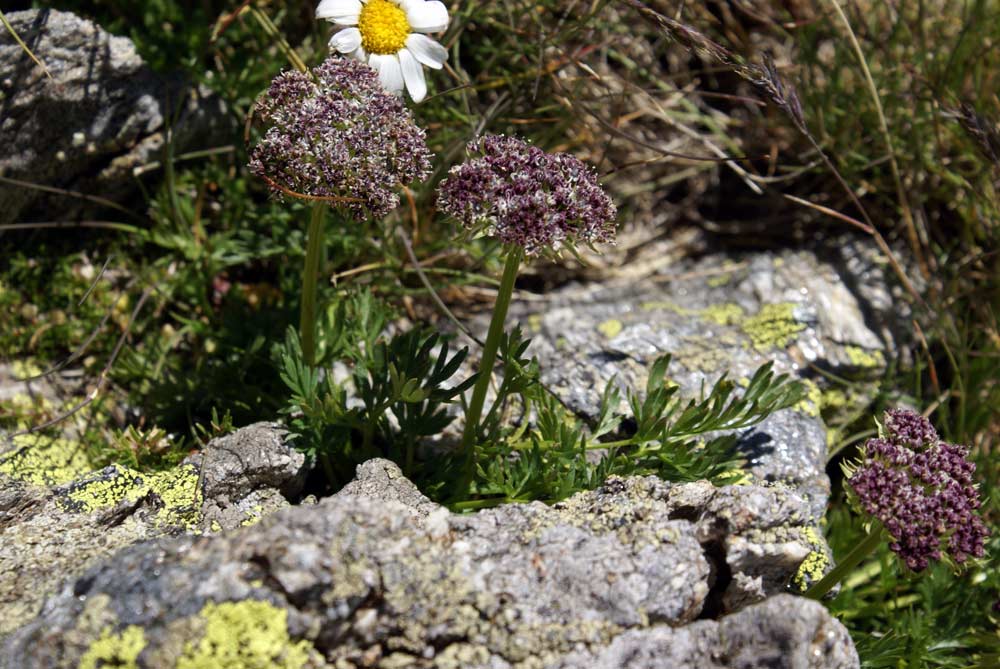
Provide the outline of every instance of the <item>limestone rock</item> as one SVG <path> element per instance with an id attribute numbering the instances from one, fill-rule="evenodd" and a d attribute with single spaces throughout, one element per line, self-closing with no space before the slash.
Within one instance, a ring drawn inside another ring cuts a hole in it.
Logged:
<path id="1" fill-rule="evenodd" d="M 227 125 L 223 103 L 206 92 L 186 87 L 177 76 L 159 77 L 143 62 L 130 39 L 110 35 L 95 24 L 67 12 L 47 9 L 7 13 L 11 25 L 52 74 L 50 80 L 5 30 L 0 31 L 0 144 L 5 148 L 0 158 L 0 176 L 119 201 L 137 186 L 133 169 L 161 159 L 169 117 L 175 152 L 203 141 Z M 57 195 L 8 183 L 0 183 L 0 223 L 10 223 L 32 213 L 40 217 L 34 220 L 62 220 L 81 213 L 92 204 L 78 198 Z"/>
<path id="2" fill-rule="evenodd" d="M 785 596 L 746 606 L 730 617 L 727 596 L 736 581 L 756 581 L 761 594 L 777 595 L 795 573 L 795 559 L 774 560 L 776 554 L 801 554 L 810 547 L 802 535 L 808 505 L 791 490 L 743 486 L 716 488 L 704 483 L 678 485 L 650 478 L 610 479 L 600 490 L 578 494 L 558 505 L 508 505 L 468 515 L 453 515 L 441 507 L 422 515 L 392 499 L 341 494 L 312 505 L 288 508 L 237 532 L 205 538 L 160 539 L 129 547 L 65 582 L 36 619 L 10 635 L 0 649 L 0 668 L 77 667 L 83 657 L 132 663 L 138 667 L 169 667 L 196 657 L 210 663 L 233 649 L 248 618 L 271 641 L 244 646 L 242 659 L 269 666 L 478 667 L 749 667 L 858 667 L 846 630 L 817 604 Z M 399 482 L 381 461 L 362 468 L 362 479 L 380 471 Z M 685 664 L 642 664 L 640 658 L 662 655 Z M 220 617 L 237 631 L 217 636 Z M 297 664 L 276 664 L 291 656 Z"/>

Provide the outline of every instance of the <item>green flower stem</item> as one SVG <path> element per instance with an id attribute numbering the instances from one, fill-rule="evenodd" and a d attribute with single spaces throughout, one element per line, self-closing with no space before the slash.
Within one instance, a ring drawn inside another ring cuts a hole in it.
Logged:
<path id="1" fill-rule="evenodd" d="M 323 246 L 323 228 L 325 209 L 325 203 L 318 202 L 313 205 L 308 231 L 306 256 L 303 274 L 300 320 L 300 336 L 304 360 L 310 366 L 315 366 L 317 280 L 319 272 Z"/>
<path id="2" fill-rule="evenodd" d="M 474 387 L 472 397 L 465 418 L 465 424 L 462 441 L 463 450 L 467 459 L 466 477 L 470 482 L 475 464 L 475 459 L 473 451 L 479 428 L 479 423 L 499 346 L 504 330 L 504 323 L 511 299 L 516 278 L 523 251 L 518 247 L 509 249 L 488 332 L 479 368 L 479 374 Z"/>
<path id="3" fill-rule="evenodd" d="M 859 564 L 875 550 L 885 537 L 882 529 L 880 525 L 871 532 L 825 576 L 806 591 L 803 595 L 818 601 Z"/>

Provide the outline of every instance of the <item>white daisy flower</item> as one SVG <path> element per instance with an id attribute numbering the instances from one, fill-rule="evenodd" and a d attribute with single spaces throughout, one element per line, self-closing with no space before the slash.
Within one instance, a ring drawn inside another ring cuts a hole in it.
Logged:
<path id="1" fill-rule="evenodd" d="M 405 87 L 414 101 L 419 102 L 426 96 L 427 88 L 421 64 L 439 70 L 448 57 L 447 50 L 425 34 L 446 30 L 449 20 L 447 8 L 438 0 L 321 0 L 315 16 L 345 27 L 334 34 L 330 41 L 331 48 L 365 62 L 378 71 L 381 83 L 388 90 L 399 93 Z"/>

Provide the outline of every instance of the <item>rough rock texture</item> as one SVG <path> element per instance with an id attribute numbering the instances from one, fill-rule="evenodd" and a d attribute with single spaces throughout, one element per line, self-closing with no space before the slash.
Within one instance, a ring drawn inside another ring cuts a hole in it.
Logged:
<path id="1" fill-rule="evenodd" d="M 223 665 L 301 667 L 703 667 L 858 667 L 858 660 L 845 629 L 814 602 L 782 595 L 723 618 L 733 586 L 751 580 L 762 594 L 778 594 L 810 546 L 802 536 L 807 506 L 790 490 L 743 486 L 716 489 L 706 484 L 672 485 L 650 478 L 610 479 L 606 485 L 550 508 L 541 504 L 509 505 L 461 517 L 438 507 L 423 516 L 424 501 L 413 497 L 410 508 L 394 500 L 399 486 L 381 487 L 383 498 L 339 495 L 312 506 L 286 509 L 242 530 L 211 538 L 160 539 L 128 548 L 65 583 L 36 619 L 7 637 L 0 651 L 0 668 L 71 667 L 97 659 L 143 667 Z M 363 470 L 361 488 L 386 479 L 383 462 Z M 241 643 L 246 629 L 257 630 L 257 643 Z"/>
<path id="2" fill-rule="evenodd" d="M 674 358 L 667 374 L 691 396 L 723 375 L 744 383 L 761 364 L 773 359 L 776 370 L 808 380 L 811 397 L 794 409 L 780 412 L 742 434 L 740 445 L 757 479 L 791 485 L 810 500 L 816 522 L 823 516 L 830 486 L 826 474 L 826 430 L 818 415 L 822 393 L 813 380 L 812 365 L 844 372 L 884 366 L 886 350 L 892 349 L 892 299 L 869 290 L 864 297 L 849 288 L 851 271 L 878 271 L 867 264 L 864 247 L 855 248 L 851 265 L 823 260 L 810 251 L 759 252 L 745 257 L 714 255 L 664 268 L 662 273 L 638 279 L 617 279 L 600 284 L 570 285 L 534 301 L 513 301 L 510 318 L 518 320 L 532 341 L 529 353 L 539 358 L 543 382 L 577 412 L 594 415 L 604 386 L 613 376 L 621 385 L 642 388 L 653 360 L 669 352 Z M 485 331 L 487 319 L 479 321 L 479 330 Z"/>
<path id="3" fill-rule="evenodd" d="M 206 447 L 207 463 L 199 486 L 198 456 L 169 471 L 145 475 L 117 464 L 45 487 L 37 476 L 46 461 L 37 451 L 46 449 L 46 443 L 34 441 L 0 457 L 0 636 L 37 614 L 44 598 L 56 589 L 61 579 L 78 573 L 124 547 L 164 535 L 207 533 L 249 524 L 288 503 L 279 491 L 294 494 L 300 489 L 305 470 L 304 457 L 284 441 L 284 432 L 272 424 L 260 423 L 209 443 Z M 45 457 L 60 457 L 57 453 L 46 453 Z M 72 448 L 72 442 L 57 441 Z"/>
<path id="4" fill-rule="evenodd" d="M 287 433 L 280 425 L 273 423 L 258 423 L 243 428 L 229 435 L 213 440 L 203 452 L 185 461 L 200 469 L 205 502 L 202 507 L 204 529 L 231 529 L 287 505 L 286 498 L 293 498 L 301 491 L 307 472 L 304 455 L 286 441 Z"/>
<path id="5" fill-rule="evenodd" d="M 70 13 L 53 10 L 31 10 L 6 14 L 11 25 L 53 76 L 50 80 L 4 29 L 0 31 L 0 144 L 5 148 L 0 156 L 0 176 L 114 200 L 121 199 L 137 184 L 132 169 L 160 160 L 167 130 L 165 119 L 170 117 L 175 151 L 181 151 L 225 126 L 225 115 L 221 100 L 187 88 L 176 78 L 160 78 L 145 65 L 129 38 L 111 36 L 95 24 Z M 38 212 L 39 220 L 61 220 L 85 211 L 88 202 L 0 181 L 0 223 L 8 223 Z"/>
<path id="6" fill-rule="evenodd" d="M 729 668 L 754 669 L 761 667 L 796 669 L 857 666 L 858 660 L 854 649 L 839 622 L 832 619 L 821 604 L 787 595 L 780 595 L 717 621 L 700 621 L 681 628 L 663 626 L 626 632 L 598 652 L 578 652 L 569 654 L 553 667 L 564 669 L 676 669 L 682 668 L 719 669 Z"/>
<path id="7" fill-rule="evenodd" d="M 377 458 L 366 461 L 357 467 L 356 478 L 341 489 L 336 496 L 359 496 L 386 501 L 399 502 L 419 516 L 426 516 L 431 512 L 441 507 L 430 500 L 410 481 L 404 476 L 399 466 L 392 461 L 381 458 Z"/>

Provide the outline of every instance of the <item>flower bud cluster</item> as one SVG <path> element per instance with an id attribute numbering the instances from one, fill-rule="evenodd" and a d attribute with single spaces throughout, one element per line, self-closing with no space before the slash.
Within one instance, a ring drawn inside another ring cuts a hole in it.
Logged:
<path id="1" fill-rule="evenodd" d="M 900 556 L 911 570 L 919 571 L 927 567 L 931 560 L 941 560 L 943 550 L 959 565 L 971 557 L 982 557 L 989 531 L 977 513 L 980 502 L 974 479 L 975 465 L 969 461 L 967 448 L 941 441 L 932 425 L 921 415 L 907 409 L 893 409 L 885 414 L 882 436 L 868 440 L 862 450 L 862 461 L 852 469 L 848 482 L 862 509 L 880 521 L 892 538 L 890 548 Z"/>
<path id="2" fill-rule="evenodd" d="M 520 246 L 528 255 L 557 250 L 562 244 L 613 242 L 616 208 L 597 180 L 595 171 L 573 156 L 564 153 L 550 154 L 515 137 L 487 135 L 470 142 L 467 147 L 471 159 L 451 170 L 439 188 L 438 207 L 472 229 L 484 229 L 505 244 Z"/>
<path id="3" fill-rule="evenodd" d="M 373 69 L 352 59 L 333 56 L 313 71 L 315 79 L 304 72 L 292 71 L 279 74 L 256 104 L 254 112 L 267 129 L 250 152 L 250 171 L 268 181 L 278 196 L 287 191 L 306 196 L 355 198 L 346 205 L 356 217 L 382 217 L 399 204 L 399 186 L 429 175 L 431 154 L 426 145 L 424 133 L 417 125 L 399 97 L 385 91 Z"/>

